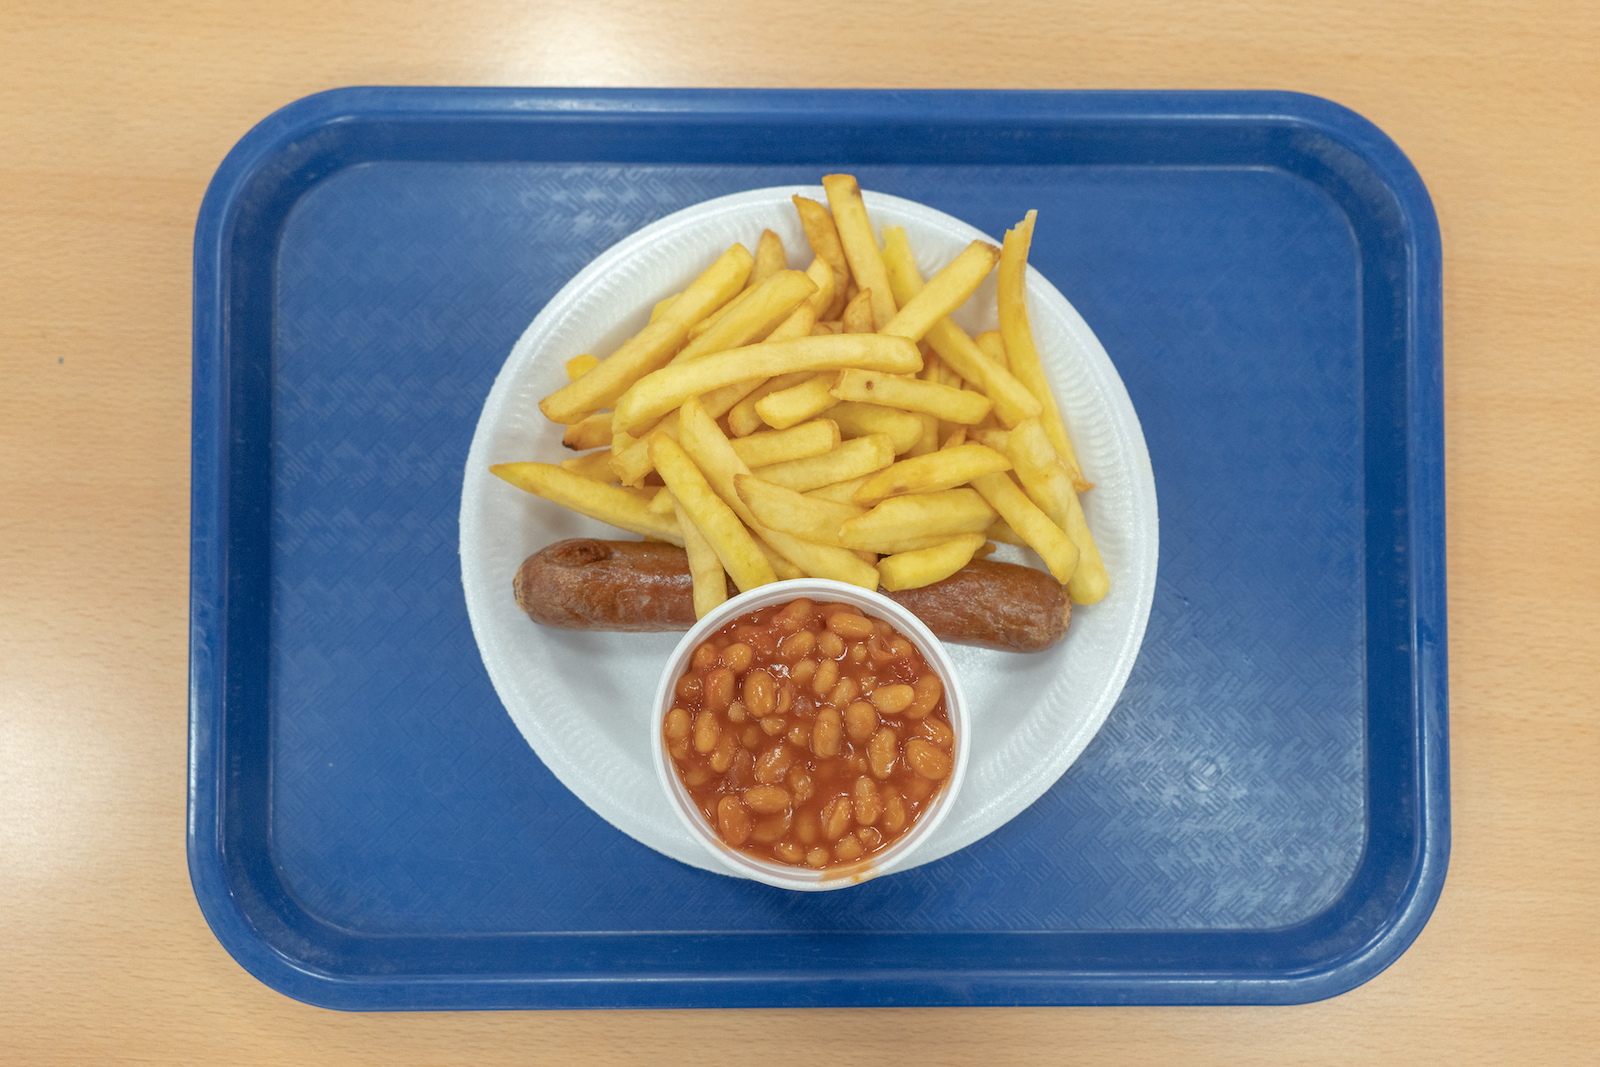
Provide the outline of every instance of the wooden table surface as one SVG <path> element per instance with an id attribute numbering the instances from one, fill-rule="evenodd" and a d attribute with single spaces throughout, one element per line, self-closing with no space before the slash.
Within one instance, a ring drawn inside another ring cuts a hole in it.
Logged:
<path id="1" fill-rule="evenodd" d="M 1593 191 L 1600 164 L 1600 17 L 1580 0 L 1385 2 L 1019 0 L 993 9 L 961 0 L 770 5 L 499 0 L 221 3 L 216 0 L 0 3 L 0 784 L 0 1062 L 220 1063 L 651 1062 L 744 1061 L 779 1050 L 834 1062 L 1177 1063 L 1595 1062 L 1600 1042 L 1600 814 L 1595 687 L 1600 578 L 1600 213 Z M 1453 852 L 1442 901 L 1414 947 L 1371 983 L 1328 1002 L 1289 1008 L 855 1010 L 733 1012 L 345 1014 L 304 1006 L 263 986 L 233 963 L 204 924 L 191 889 L 184 857 L 191 239 L 200 196 L 223 154 L 259 118 L 306 93 L 347 84 L 1291 89 L 1327 96 L 1373 119 L 1410 155 L 1430 188 L 1444 232 Z"/>

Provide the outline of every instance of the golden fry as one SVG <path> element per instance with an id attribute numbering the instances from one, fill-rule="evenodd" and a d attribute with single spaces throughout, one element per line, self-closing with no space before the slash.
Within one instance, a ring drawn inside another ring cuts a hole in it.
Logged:
<path id="1" fill-rule="evenodd" d="M 713 547 L 723 567 L 739 589 L 745 591 L 777 580 L 775 571 L 735 512 L 720 498 L 683 448 L 667 434 L 657 431 L 648 438 L 652 459 L 678 504 Z"/>
<path id="2" fill-rule="evenodd" d="M 795 195 L 792 199 L 815 257 L 825 262 L 833 273 L 835 289 L 832 301 L 827 309 L 819 309 L 819 319 L 836 319 L 847 301 L 846 291 L 852 281 L 846 256 L 832 215 L 827 207 L 816 201 Z"/>
<path id="3" fill-rule="evenodd" d="M 836 294 L 836 276 L 831 266 L 823 258 L 817 257 L 805 272 L 817 289 L 811 300 L 809 305 L 816 318 L 820 320 L 831 310 Z"/>
<path id="4" fill-rule="evenodd" d="M 905 452 L 918 442 L 923 430 L 922 421 L 917 415 L 873 403 L 841 402 L 828 409 L 827 416 L 838 425 L 842 438 L 855 438 L 883 432 L 889 436 L 897 455 Z"/>
<path id="5" fill-rule="evenodd" d="M 995 511 L 978 492 L 967 487 L 942 491 L 913 494 L 886 499 L 868 512 L 844 522 L 837 532 L 838 541 L 846 547 L 886 552 L 882 546 L 915 538 L 942 537 L 985 531 L 997 516 Z"/>
<path id="6" fill-rule="evenodd" d="M 735 452 L 746 465 L 753 468 L 827 453 L 837 447 L 842 437 L 838 423 L 825 419 L 817 419 L 784 429 L 757 433 L 730 442 Z"/>
<path id="7" fill-rule="evenodd" d="M 742 437 L 758 431 L 766 425 L 756 410 L 756 404 L 770 394 L 806 382 L 815 375 L 811 372 L 802 371 L 777 376 L 765 380 L 752 391 L 738 401 L 727 413 L 730 431 L 736 436 Z"/>
<path id="8" fill-rule="evenodd" d="M 879 559 L 878 566 L 883 588 L 891 592 L 922 587 L 942 580 L 962 569 L 985 543 L 985 538 L 980 532 L 955 536 L 937 546 L 890 555 Z"/>
<path id="9" fill-rule="evenodd" d="M 610 467 L 616 479 L 626 486 L 642 489 L 646 477 L 655 469 L 647 438 L 636 439 L 620 451 L 613 445 Z M 663 432 L 677 439 L 678 412 L 672 412 L 658 423 L 652 432 Z"/>
<path id="10" fill-rule="evenodd" d="M 492 465 L 489 472 L 517 487 L 584 515 L 635 533 L 682 546 L 683 541 L 674 518 L 655 515 L 649 509 L 649 497 L 635 491 L 594 481 L 552 464 L 525 462 Z"/>
<path id="11" fill-rule="evenodd" d="M 833 396 L 841 400 L 877 404 L 912 412 L 932 414 L 943 420 L 964 425 L 978 423 L 991 409 L 993 403 L 984 395 L 916 379 L 882 373 L 850 369 L 840 372 L 831 390 Z"/>
<path id="12" fill-rule="evenodd" d="M 602 449 L 585 455 L 562 460 L 560 464 L 563 469 L 588 479 L 607 484 L 614 483 L 618 480 L 610 465 L 611 451 Z"/>
<path id="13" fill-rule="evenodd" d="M 885 435 L 872 435 L 841 443 L 839 447 L 824 455 L 758 468 L 754 472 L 757 476 L 802 493 L 888 467 L 894 461 L 893 442 Z"/>
<path id="14" fill-rule="evenodd" d="M 880 329 L 894 318 L 897 309 L 881 254 L 855 176 L 842 174 L 823 176 L 821 182 L 825 190 L 851 275 L 860 291 L 871 291 L 874 328 Z"/>
<path id="15" fill-rule="evenodd" d="M 839 545 L 839 530 L 842 523 L 864 513 L 862 509 L 854 505 L 809 497 L 753 475 L 737 475 L 735 482 L 740 496 L 758 522 L 769 529 L 781 531 L 820 544 Z"/>
<path id="16" fill-rule="evenodd" d="M 827 412 L 840 401 L 830 392 L 837 375 L 833 371 L 828 371 L 816 375 L 795 386 L 769 394 L 756 403 L 756 412 L 767 425 L 780 430 L 788 428 Z"/>
<path id="17" fill-rule="evenodd" d="M 809 490 L 801 494 L 811 498 L 852 504 L 855 491 L 871 477 L 870 473 L 839 482 L 831 483 L 813 490 Z"/>
<path id="18" fill-rule="evenodd" d="M 569 381 L 574 381 L 599 364 L 600 360 L 591 354 L 583 354 L 566 361 L 565 368 L 566 374 Z"/>
<path id="19" fill-rule="evenodd" d="M 659 319 L 677 298 L 682 293 L 675 293 L 658 301 L 653 305 L 649 321 L 653 323 Z M 570 363 L 569 361 L 569 377 L 570 375 Z"/>
<path id="20" fill-rule="evenodd" d="M 995 329 L 983 332 L 977 335 L 973 339 L 979 350 L 997 366 L 1009 369 L 1010 364 L 1006 352 L 1003 338 L 999 330 Z"/>
<path id="21" fill-rule="evenodd" d="M 956 430 L 952 432 L 940 447 L 941 451 L 955 448 L 965 443 L 967 438 L 967 427 L 963 426 L 958 426 Z"/>
<path id="22" fill-rule="evenodd" d="M 1027 307 L 1026 278 L 1027 260 L 1037 211 L 1029 211 L 1021 224 L 1006 233 L 999 267 L 998 300 L 1000 329 L 1012 373 L 1022 382 L 1041 404 L 1040 421 L 1063 465 L 1076 482 L 1083 480 L 1083 475 L 1039 359 L 1032 335 Z"/>
<path id="23" fill-rule="evenodd" d="M 871 299 L 871 289 L 860 292 L 848 302 L 843 311 L 841 320 L 842 332 L 849 334 L 869 334 L 875 332 Z"/>
<path id="24" fill-rule="evenodd" d="M 693 584 L 693 595 L 696 618 L 700 618 L 727 600 L 726 573 L 712 543 L 706 538 L 675 498 L 670 498 L 670 490 L 663 490 L 671 500 L 683 539 Z"/>
<path id="25" fill-rule="evenodd" d="M 798 271 L 782 270 L 775 273 L 758 287 L 747 291 L 737 307 L 728 312 L 702 334 L 685 345 L 672 360 L 674 364 L 692 361 L 710 354 L 744 346 L 770 334 L 815 292 L 816 287 L 808 276 Z"/>
<path id="26" fill-rule="evenodd" d="M 904 302 L 892 320 L 878 329 L 881 333 L 905 337 L 914 341 L 921 340 L 931 327 L 963 305 L 995 266 L 1001 250 L 983 241 L 974 241 L 909 300 Z"/>
<path id="27" fill-rule="evenodd" d="M 655 491 L 655 495 L 649 502 L 649 509 L 653 514 L 662 515 L 672 515 L 676 506 L 675 500 L 672 496 L 670 490 L 662 486 Z"/>
<path id="28" fill-rule="evenodd" d="M 665 367 L 642 377 L 616 401 L 613 419 L 614 430 L 628 431 L 681 405 L 687 399 L 738 381 L 804 370 L 815 372 L 853 367 L 902 373 L 919 370 L 923 362 L 915 344 L 904 339 L 871 335 L 849 335 L 832 337 L 804 337 L 796 340 L 752 345 Z M 603 371 L 603 364 L 575 385 Z"/>
<path id="29" fill-rule="evenodd" d="M 1056 524 L 1042 512 L 1007 473 L 993 473 L 974 478 L 972 484 L 1005 521 L 1043 560 L 1053 576 L 1065 586 L 1079 563 L 1079 549 Z"/>
<path id="30" fill-rule="evenodd" d="M 611 412 L 600 412 L 567 426 L 563 436 L 563 443 L 567 448 L 580 451 L 609 446 L 612 442 Z"/>
<path id="31" fill-rule="evenodd" d="M 754 264 L 745 288 L 753 289 L 787 266 L 787 254 L 782 241 L 778 234 L 769 229 L 764 229 L 759 239 L 754 256 Z"/>
<path id="32" fill-rule="evenodd" d="M 855 494 L 853 502 L 870 507 L 890 497 L 911 493 L 934 492 L 964 485 L 982 474 L 1007 471 L 1012 467 L 1008 458 L 979 444 L 969 443 L 955 448 L 900 461 L 874 475 Z"/>
<path id="33" fill-rule="evenodd" d="M 646 327 L 582 377 L 543 399 L 538 407 L 552 422 L 571 423 L 614 402 L 641 378 L 665 365 L 687 336 L 690 326 L 739 292 L 753 264 L 753 256 L 737 243 L 720 257 L 689 286 L 657 320 Z"/>
<path id="34" fill-rule="evenodd" d="M 761 540 L 805 574 L 838 580 L 872 589 L 877 588 L 878 576 L 875 566 L 846 549 L 810 542 L 764 526 L 758 522 L 738 494 L 736 477 L 751 473 L 739 459 L 726 436 L 704 412 L 697 400 L 691 399 L 681 408 L 680 435 L 684 449 L 690 454 L 721 497 Z"/>
<path id="35" fill-rule="evenodd" d="M 1025 548 L 1028 547 L 1026 542 L 1002 519 L 992 524 L 985 533 L 990 540 Z"/>
<path id="36" fill-rule="evenodd" d="M 1067 585 L 1069 595 L 1075 603 L 1085 604 L 1097 602 L 1109 592 L 1109 578 L 1093 537 L 1088 528 L 1079 499 L 1071 480 L 1038 420 L 1030 419 L 1018 424 L 1011 432 L 1008 451 L 1018 479 L 1029 496 L 1078 548 L 1080 555 L 1078 563 Z"/>

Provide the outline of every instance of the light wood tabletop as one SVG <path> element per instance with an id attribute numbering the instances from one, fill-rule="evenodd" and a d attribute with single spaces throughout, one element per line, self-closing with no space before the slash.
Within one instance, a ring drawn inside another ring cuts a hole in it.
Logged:
<path id="1" fill-rule="evenodd" d="M 0 1060 L 9 1063 L 516 1063 L 735 1062 L 795 1055 L 841 1063 L 1232 1063 L 1594 1062 L 1600 1043 L 1600 744 L 1595 683 L 1600 630 L 1600 213 L 1593 190 L 1600 163 L 1600 20 L 1583 0 L 1298 3 L 1162 0 L 986 5 L 940 0 L 825 6 L 598 0 L 223 4 L 215 0 L 27 3 L 0 3 L 0 866 Z M 1389 133 L 1419 168 L 1443 232 L 1453 848 L 1442 900 L 1414 946 L 1373 981 L 1332 1000 L 1298 1007 L 344 1014 L 303 1005 L 262 985 L 230 959 L 200 916 L 185 861 L 191 244 L 201 194 L 226 151 L 262 116 L 313 91 L 354 84 L 1292 89 L 1354 108 Z"/>

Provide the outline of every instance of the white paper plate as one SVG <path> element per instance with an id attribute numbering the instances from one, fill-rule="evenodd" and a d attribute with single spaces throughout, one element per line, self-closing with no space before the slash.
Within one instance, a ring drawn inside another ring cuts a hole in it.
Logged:
<path id="1" fill-rule="evenodd" d="M 782 237 L 796 270 L 809 264 L 809 249 L 789 197 L 795 193 L 824 201 L 822 188 L 797 186 L 756 190 L 700 203 L 646 227 L 600 255 L 556 295 L 522 335 L 499 374 L 479 419 L 466 466 L 460 519 L 462 576 L 469 619 L 491 681 L 520 731 L 553 774 L 607 821 L 648 846 L 692 866 L 714 869 L 661 797 L 649 744 L 650 697 L 679 635 L 570 632 L 536 626 L 515 605 L 511 579 L 526 556 L 555 541 L 577 536 L 635 538 L 523 492 L 487 473 L 491 463 L 567 458 L 559 426 L 545 420 L 536 403 L 566 382 L 564 361 L 580 353 L 606 354 L 643 326 L 655 301 L 682 288 L 736 240 L 751 248 L 765 227 Z M 1158 547 L 1156 498 L 1148 454 L 1136 413 L 1105 350 L 1064 296 L 1029 267 L 1030 324 L 1085 473 L 1097 486 L 1081 499 L 1111 578 L 1112 592 L 1098 604 L 1076 609 L 1067 638 L 1047 653 L 1017 654 L 950 645 L 973 711 L 973 736 L 968 775 L 958 802 L 918 860 L 924 864 L 958 850 L 997 829 L 1044 793 L 1082 751 L 1103 723 L 1127 679 L 1144 634 L 1154 592 Z M 1000 242 L 943 213 L 901 198 L 864 193 L 874 225 L 903 225 L 928 277 L 974 239 Z M 993 274 L 955 318 L 973 333 L 997 326 Z M 1032 554 L 1003 545 L 995 557 L 1039 565 Z"/>

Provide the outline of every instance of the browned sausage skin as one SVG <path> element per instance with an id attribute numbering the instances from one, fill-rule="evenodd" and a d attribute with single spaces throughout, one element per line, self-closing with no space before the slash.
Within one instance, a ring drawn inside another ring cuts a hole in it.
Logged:
<path id="1" fill-rule="evenodd" d="M 517 572 L 513 584 L 518 605 L 537 623 L 563 629 L 650 632 L 687 630 L 694 622 L 692 579 L 683 549 L 655 542 L 606 541 L 582 538 L 557 542 L 528 557 Z M 951 577 L 923 588 L 886 594 L 915 613 L 940 639 L 1009 651 L 1032 652 L 1050 648 L 1064 636 L 1070 620 L 1070 605 L 1060 585 L 1046 573 L 1013 564 L 975 559 Z"/>

